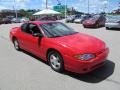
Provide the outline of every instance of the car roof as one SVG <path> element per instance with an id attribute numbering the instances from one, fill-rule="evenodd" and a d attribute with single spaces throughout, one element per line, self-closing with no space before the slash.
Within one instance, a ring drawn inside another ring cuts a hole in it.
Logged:
<path id="1" fill-rule="evenodd" d="M 57 23 L 57 21 L 30 21 L 26 23 L 31 23 L 39 25 L 42 24 L 53 23 Z"/>

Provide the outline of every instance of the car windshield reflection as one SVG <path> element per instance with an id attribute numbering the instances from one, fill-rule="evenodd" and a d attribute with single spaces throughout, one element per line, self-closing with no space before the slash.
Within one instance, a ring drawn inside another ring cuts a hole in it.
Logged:
<path id="1" fill-rule="evenodd" d="M 63 24 L 64 23 L 57 22 L 53 22 L 55 23 L 48 23 L 40 25 L 44 32 L 47 37 L 60 37 L 74 34 L 79 33 L 77 32 Z"/>

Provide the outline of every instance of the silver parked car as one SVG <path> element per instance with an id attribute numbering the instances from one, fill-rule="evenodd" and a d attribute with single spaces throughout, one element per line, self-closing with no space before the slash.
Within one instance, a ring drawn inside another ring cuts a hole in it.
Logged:
<path id="1" fill-rule="evenodd" d="M 80 17 L 75 18 L 74 23 L 82 23 L 82 16 Z"/>
<path id="2" fill-rule="evenodd" d="M 74 23 L 81 23 L 81 25 L 83 21 L 92 17 L 91 15 L 82 15 L 79 17 L 75 18 Z"/>
<path id="3" fill-rule="evenodd" d="M 106 29 L 117 28 L 119 28 L 120 30 L 120 16 L 107 16 L 107 19 L 105 25 Z"/>
<path id="4" fill-rule="evenodd" d="M 22 18 L 13 18 L 11 21 L 11 23 L 20 23 L 20 19 Z"/>
<path id="5" fill-rule="evenodd" d="M 64 22 L 69 23 L 69 22 L 73 23 L 75 18 L 75 15 L 70 15 L 72 16 L 67 16 L 66 21 Z"/>

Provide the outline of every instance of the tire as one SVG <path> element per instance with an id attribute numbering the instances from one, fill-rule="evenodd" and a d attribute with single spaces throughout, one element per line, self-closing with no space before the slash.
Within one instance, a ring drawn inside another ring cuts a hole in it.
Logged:
<path id="1" fill-rule="evenodd" d="M 84 28 L 88 28 L 84 25 L 83 26 Z"/>
<path id="2" fill-rule="evenodd" d="M 68 21 L 65 21 L 65 23 L 68 23 Z"/>
<path id="3" fill-rule="evenodd" d="M 96 24 L 96 28 L 99 28 L 99 24 Z"/>
<path id="4" fill-rule="evenodd" d="M 74 23 L 74 20 L 72 20 L 71 23 Z"/>
<path id="5" fill-rule="evenodd" d="M 54 71 L 59 72 L 60 72 L 60 73 L 64 71 L 64 64 L 62 56 L 57 52 L 55 51 L 51 51 L 48 53 L 48 57 L 47 58 L 50 66 Z"/>
<path id="6" fill-rule="evenodd" d="M 111 28 L 107 27 L 106 26 L 106 30 L 109 30 Z"/>
<path id="7" fill-rule="evenodd" d="M 18 51 L 20 51 L 19 43 L 17 39 L 15 37 L 13 40 L 14 48 Z"/>

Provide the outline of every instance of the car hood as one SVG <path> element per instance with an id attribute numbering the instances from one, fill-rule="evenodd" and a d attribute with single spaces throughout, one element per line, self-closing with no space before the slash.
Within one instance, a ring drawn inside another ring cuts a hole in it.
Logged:
<path id="1" fill-rule="evenodd" d="M 88 22 L 96 22 L 96 20 L 92 19 L 89 19 L 84 21 Z"/>
<path id="2" fill-rule="evenodd" d="M 75 19 L 75 21 L 79 21 L 83 19 L 80 18 L 79 19 Z"/>
<path id="3" fill-rule="evenodd" d="M 110 23 L 116 23 L 120 21 L 118 18 L 118 20 L 116 19 L 110 19 L 105 22 Z"/>
<path id="4" fill-rule="evenodd" d="M 81 52 L 84 53 L 94 53 L 104 49 L 105 47 L 105 43 L 99 39 L 96 38 L 92 36 L 80 33 L 77 33 L 77 34 L 65 36 L 64 37 L 60 37 L 54 38 L 54 41 L 58 43 L 59 44 L 60 44 L 65 47 L 69 48 L 73 50 L 77 53 Z"/>

